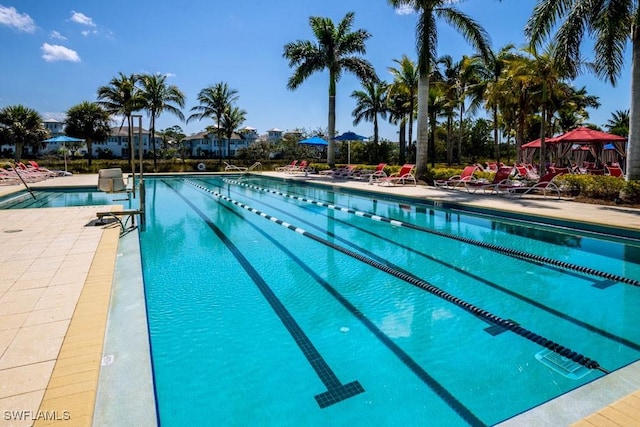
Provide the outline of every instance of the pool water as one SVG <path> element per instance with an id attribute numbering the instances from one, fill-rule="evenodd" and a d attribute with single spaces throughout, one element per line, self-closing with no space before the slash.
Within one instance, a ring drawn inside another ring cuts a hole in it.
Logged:
<path id="1" fill-rule="evenodd" d="M 26 190 L 0 198 L 0 209 L 14 209 L 37 208 L 86 206 L 108 205 L 122 205 L 128 209 L 133 208 L 137 204 L 138 200 L 128 196 L 124 193 L 108 193 L 86 188 L 68 189 L 70 188 L 62 188 L 58 189 L 43 189 L 33 190 L 33 195 Z"/>
<path id="2" fill-rule="evenodd" d="M 621 240 L 559 228 L 434 208 L 428 205 L 261 177 L 219 178 L 160 178 L 147 180 L 146 226 L 140 237 L 158 412 L 162 426 L 199 425 L 491 425 L 509 418 L 640 359 L 640 288 L 633 279 L 640 278 L 640 241 Z M 544 338 L 598 363 L 602 370 L 588 368 L 548 350 L 541 342 Z M 532 257 L 524 260 L 498 248 L 524 252 Z M 504 321 L 500 324 L 478 313 L 488 313 Z"/>

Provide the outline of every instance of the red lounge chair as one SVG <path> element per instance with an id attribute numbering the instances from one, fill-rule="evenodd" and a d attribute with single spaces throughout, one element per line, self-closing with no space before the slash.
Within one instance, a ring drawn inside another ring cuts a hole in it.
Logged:
<path id="1" fill-rule="evenodd" d="M 522 196 L 534 192 L 542 192 L 545 198 L 548 192 L 556 193 L 559 200 L 560 196 L 560 189 L 554 181 L 555 178 L 563 174 L 564 172 L 556 171 L 554 172 L 549 172 L 545 175 L 541 177 L 539 181 L 531 185 L 515 186 L 507 189 L 507 193 L 509 196 L 518 195 Z"/>
<path id="2" fill-rule="evenodd" d="M 394 186 L 400 184 L 405 184 L 408 182 L 412 182 L 414 186 L 417 185 L 416 177 L 411 173 L 415 166 L 414 164 L 406 164 L 402 166 L 399 172 L 390 175 L 384 178 L 379 179 L 378 185 L 387 186 Z"/>
<path id="3" fill-rule="evenodd" d="M 616 177 L 624 177 L 624 174 L 622 170 L 619 166 L 613 166 L 605 165 L 605 169 L 606 169 L 608 175 Z"/>
<path id="4" fill-rule="evenodd" d="M 477 180 L 473 182 L 465 182 L 465 186 L 468 192 L 475 193 L 479 190 L 481 190 L 485 193 L 495 193 L 497 194 L 506 192 L 511 188 L 521 184 L 509 179 L 514 169 L 510 167 L 500 167 L 495 174 L 492 182 L 484 182 L 480 180 Z"/>
<path id="5" fill-rule="evenodd" d="M 379 163 L 375 170 L 362 170 L 358 172 L 357 178 L 361 180 L 368 180 L 370 185 L 387 176 L 384 170 L 387 164 L 385 163 Z"/>
<path id="6" fill-rule="evenodd" d="M 460 175 L 456 175 L 451 177 L 446 180 L 435 180 L 433 185 L 437 188 L 454 188 L 464 186 L 468 182 L 474 182 L 477 180 L 473 175 L 478 168 L 475 164 L 470 166 L 466 166 Z"/>
<path id="7" fill-rule="evenodd" d="M 291 168 L 295 167 L 297 164 L 297 160 L 293 160 L 291 163 L 285 166 L 279 167 L 278 166 L 275 170 L 279 172 L 285 172 Z"/>

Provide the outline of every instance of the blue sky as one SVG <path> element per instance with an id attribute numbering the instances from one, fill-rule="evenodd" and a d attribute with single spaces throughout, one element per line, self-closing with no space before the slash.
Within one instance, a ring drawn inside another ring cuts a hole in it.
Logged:
<path id="1" fill-rule="evenodd" d="M 308 21 L 310 16 L 328 17 L 338 23 L 350 10 L 356 13 L 353 29 L 363 28 L 373 34 L 368 41 L 366 58 L 371 62 L 382 79 L 392 80 L 387 70 L 403 53 L 415 60 L 415 15 L 397 12 L 384 0 L 278 0 L 274 2 L 239 0 L 228 2 L 205 0 L 176 1 L 116 0 L 93 2 L 82 1 L 0 0 L 0 41 L 3 64 L 0 68 L 0 107 L 22 104 L 38 111 L 45 118 L 61 118 L 70 107 L 84 101 L 95 101 L 98 87 L 105 85 L 119 73 L 160 73 L 169 75 L 168 82 L 178 86 L 186 96 L 185 117 L 190 115 L 189 109 L 197 104 L 196 95 L 202 88 L 223 81 L 239 93 L 238 106 L 247 111 L 246 125 L 255 127 L 260 134 L 273 127 L 285 130 L 327 128 L 328 73 L 314 74 L 295 91 L 289 91 L 285 86 L 292 72 L 282 54 L 284 45 L 290 41 L 314 39 Z M 456 6 L 481 23 L 491 36 L 492 45 L 496 50 L 510 42 L 519 47 L 524 46 L 523 28 L 535 4 L 536 0 L 462 0 Z M 589 93 L 600 97 L 601 108 L 590 111 L 592 124 L 604 125 L 614 111 L 628 109 L 630 96 L 629 51 L 627 47 L 625 69 L 616 88 L 585 73 L 573 84 L 577 87 L 586 86 Z M 354 127 L 351 113 L 355 105 L 350 94 L 361 86 L 353 76 L 344 74 L 337 87 L 337 132 L 352 130 L 367 136 L 373 135 L 373 124 L 366 122 Z M 444 24 L 440 23 L 438 55 L 449 54 L 455 59 L 474 53 L 461 37 Z M 207 120 L 181 123 L 175 116 L 165 113 L 157 121 L 157 130 L 178 124 L 189 134 L 200 131 L 214 122 Z M 380 136 L 397 141 L 397 127 L 383 122 L 380 127 Z M 582 52 L 586 59 L 593 58 L 593 53 L 586 45 Z M 143 126 L 149 127 L 145 117 Z"/>

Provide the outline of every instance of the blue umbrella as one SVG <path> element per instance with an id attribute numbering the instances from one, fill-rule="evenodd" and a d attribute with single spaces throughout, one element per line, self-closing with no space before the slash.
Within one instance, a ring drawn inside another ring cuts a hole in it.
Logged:
<path id="1" fill-rule="evenodd" d="M 68 142 L 81 142 L 85 140 L 83 139 L 82 139 L 71 137 L 64 135 L 60 135 L 43 141 L 43 142 L 54 143 L 58 143 L 63 142 L 61 143 Z"/>
<path id="2" fill-rule="evenodd" d="M 349 131 L 335 137 L 334 139 L 338 141 L 347 141 L 348 143 L 348 164 L 350 164 L 350 142 L 353 141 L 361 141 L 367 139 L 366 137 L 357 134 L 351 131 Z"/>
<path id="3" fill-rule="evenodd" d="M 71 137 L 64 135 L 60 135 L 55 137 L 42 141 L 44 142 L 51 143 L 63 143 L 63 144 L 67 142 L 81 142 L 85 141 L 82 139 Z M 65 170 L 65 174 L 67 171 L 67 158 L 66 145 L 65 148 L 64 152 Z"/>
<path id="4" fill-rule="evenodd" d="M 300 141 L 299 144 L 311 145 L 320 146 L 327 146 L 328 142 L 318 136 L 313 136 L 315 137 L 308 138 Z"/>
<path id="5" fill-rule="evenodd" d="M 367 139 L 366 137 L 357 134 L 351 131 L 349 131 L 335 137 L 334 139 L 338 141 L 361 141 Z"/>

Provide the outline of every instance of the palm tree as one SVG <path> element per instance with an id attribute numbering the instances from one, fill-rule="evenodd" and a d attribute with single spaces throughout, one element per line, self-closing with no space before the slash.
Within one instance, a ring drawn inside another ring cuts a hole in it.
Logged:
<path id="1" fill-rule="evenodd" d="M 110 133 L 110 115 L 101 106 L 94 102 L 83 101 L 83 102 L 70 108 L 66 113 L 67 117 L 65 130 L 68 135 L 74 137 L 84 139 L 87 147 L 88 155 L 88 163 L 90 167 L 92 163 L 92 142 L 97 142 L 106 141 Z"/>
<path id="2" fill-rule="evenodd" d="M 387 97 L 388 86 L 386 82 L 368 81 L 362 83 L 363 90 L 354 90 L 350 96 L 356 100 L 356 106 L 351 114 L 354 118 L 353 124 L 357 125 L 363 120 L 371 121 L 374 125 L 374 138 L 373 142 L 377 147 L 379 138 L 378 116 L 386 120 L 388 110 L 386 101 Z"/>
<path id="3" fill-rule="evenodd" d="M 399 94 L 404 94 L 408 103 L 406 107 L 408 120 L 408 140 L 411 145 L 413 138 L 413 125 L 415 113 L 415 107 L 417 104 L 417 96 L 419 75 L 416 65 L 407 55 L 403 55 L 400 60 L 396 59 L 392 60 L 399 65 L 399 68 L 388 67 L 388 71 L 393 75 L 394 79 L 389 90 L 389 96 L 395 96 Z M 404 154 L 405 154 L 404 145 L 401 145 L 400 156 L 400 163 L 405 163 Z"/>
<path id="4" fill-rule="evenodd" d="M 187 123 L 195 119 L 201 120 L 205 118 L 213 118 L 216 125 L 214 133 L 218 139 L 222 139 L 223 134 L 222 127 L 222 120 L 225 113 L 238 99 L 238 91 L 234 89 L 230 89 L 226 82 L 221 82 L 203 89 L 199 92 L 197 98 L 200 104 L 190 109 L 195 112 L 187 118 Z"/>
<path id="5" fill-rule="evenodd" d="M 428 124 L 429 75 L 432 63 L 436 57 L 438 34 L 436 22 L 437 18 L 442 19 L 459 31 L 464 38 L 481 54 L 484 60 L 488 60 L 490 56 L 489 37 L 485 30 L 475 21 L 455 7 L 455 3 L 448 0 L 387 0 L 394 7 L 409 7 L 419 14 L 416 27 L 417 40 L 419 80 L 418 97 L 418 137 L 417 144 L 416 173 L 417 177 L 425 177 L 427 165 Z"/>
<path id="6" fill-rule="evenodd" d="M 504 104 L 505 94 L 502 87 L 498 84 L 503 73 L 507 67 L 507 61 L 513 57 L 513 53 L 514 45 L 509 43 L 504 46 L 497 52 L 492 52 L 489 62 L 486 62 L 483 74 L 484 78 L 480 83 L 483 87 L 483 91 L 486 109 L 491 111 L 492 115 L 494 139 L 494 155 L 496 162 L 500 162 L 499 137 L 499 114 L 500 106 Z"/>
<path id="7" fill-rule="evenodd" d="M 582 63 L 580 55 L 580 47 L 585 33 L 591 35 L 595 38 L 594 48 L 595 54 L 593 69 L 598 77 L 607 79 L 614 87 L 622 70 L 626 43 L 630 40 L 632 45 L 631 64 L 631 98 L 629 140 L 627 152 L 626 180 L 640 180 L 640 28 L 637 24 L 640 20 L 640 4 L 633 0 L 618 1 L 568 0 L 561 1 L 539 1 L 528 22 L 525 31 L 532 45 L 538 46 L 548 37 L 558 22 L 561 22 L 556 37 L 559 61 L 566 67 L 569 77 L 576 77 L 581 70 Z"/>
<path id="8" fill-rule="evenodd" d="M 118 77 L 114 77 L 109 84 L 98 89 L 98 99 L 97 103 L 103 107 L 109 114 L 118 115 L 122 115 L 127 121 L 130 156 L 130 168 L 133 174 L 134 170 L 135 149 L 134 145 L 132 116 L 133 112 L 141 110 L 144 107 L 139 88 L 135 85 L 139 82 L 139 76 L 134 74 L 128 76 L 121 72 Z"/>
<path id="9" fill-rule="evenodd" d="M 227 157 L 231 156 L 230 155 L 230 141 L 235 130 L 237 129 L 244 123 L 246 115 L 246 111 L 234 106 L 230 105 L 224 112 L 220 124 L 220 128 L 227 140 Z"/>
<path id="10" fill-rule="evenodd" d="M 528 56 L 522 57 L 513 71 L 514 75 L 525 79 L 535 98 L 535 104 L 539 105 L 541 114 L 540 123 L 540 136 L 541 140 L 540 155 L 540 166 L 539 173 L 544 175 L 547 157 L 545 139 L 549 133 L 547 129 L 549 119 L 553 113 L 553 100 L 557 95 L 557 91 L 561 90 L 567 86 L 562 81 L 566 76 L 563 66 L 558 60 L 554 44 L 549 44 L 543 53 L 539 53 L 534 45 L 521 49 Z"/>
<path id="11" fill-rule="evenodd" d="M 447 126 L 446 124 L 447 134 L 446 159 L 449 166 L 453 163 L 453 121 L 455 114 L 454 110 L 458 107 L 459 101 L 459 97 L 457 89 L 457 76 L 461 65 L 461 61 L 454 63 L 453 58 L 449 55 L 443 55 L 437 59 L 431 76 L 431 82 L 441 87 L 443 95 L 447 100 L 443 107 L 444 112 L 447 118 Z M 440 66 L 444 67 L 441 71 Z"/>
<path id="12" fill-rule="evenodd" d="M 304 40 L 288 43 L 284 46 L 283 57 L 289 61 L 289 67 L 295 67 L 294 73 L 287 82 L 287 89 L 294 90 L 300 86 L 309 76 L 317 72 L 327 69 L 329 73 L 328 138 L 329 142 L 328 148 L 327 163 L 333 167 L 335 163 L 335 108 L 336 86 L 345 70 L 355 74 L 361 81 L 378 80 L 372 65 L 358 55 L 366 53 L 365 41 L 371 36 L 366 30 L 360 29 L 352 32 L 351 29 L 354 18 L 354 13 L 349 11 L 337 26 L 329 18 L 317 17 L 310 17 L 309 22 L 317 42 Z"/>
<path id="13" fill-rule="evenodd" d="M 185 95 L 174 85 L 167 85 L 166 80 L 166 75 L 153 74 L 140 76 L 141 88 L 141 96 L 143 100 L 145 110 L 149 113 L 150 119 L 150 134 L 152 147 L 154 166 L 155 171 L 157 168 L 157 160 L 155 142 L 155 125 L 156 119 L 163 111 L 167 111 L 175 115 L 182 121 L 184 121 L 184 115 L 179 107 L 184 107 L 185 103 Z"/>
<path id="14" fill-rule="evenodd" d="M 47 138 L 49 134 L 43 123 L 42 119 L 38 112 L 22 105 L 6 106 L 0 112 L 0 137 L 6 143 L 15 145 L 14 160 L 17 162 L 21 160 L 22 153 L 25 147 L 31 147 L 35 150 L 41 145 L 43 140 Z"/>
<path id="15" fill-rule="evenodd" d="M 406 94 L 402 93 L 398 93 L 392 94 L 390 90 L 387 102 L 387 109 L 389 113 L 389 123 L 399 125 L 399 163 L 402 164 L 406 163 L 406 132 L 407 120 L 410 114 L 408 109 L 410 104 Z"/>
<path id="16" fill-rule="evenodd" d="M 630 119 L 629 110 L 618 110 L 610 114 L 611 118 L 607 122 L 605 126 L 609 132 L 618 135 L 627 137 L 629 133 L 629 127 Z"/>

